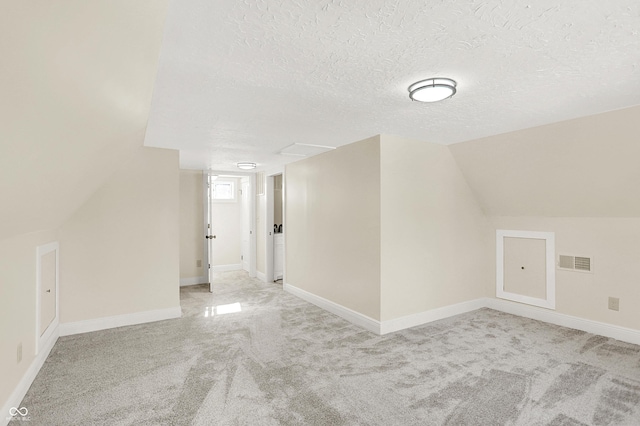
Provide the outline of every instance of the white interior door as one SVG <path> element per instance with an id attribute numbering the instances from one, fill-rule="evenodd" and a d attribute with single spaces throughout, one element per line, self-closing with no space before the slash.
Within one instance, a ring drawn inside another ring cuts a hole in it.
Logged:
<path id="1" fill-rule="evenodd" d="M 213 215 L 211 205 L 213 186 L 211 181 L 211 177 L 208 177 L 207 182 L 207 188 L 208 186 L 206 203 L 207 209 L 207 234 L 206 236 L 208 244 L 208 273 L 209 291 L 212 292 L 213 290 L 213 251 L 214 249 L 213 240 L 216 236 L 212 234 L 212 224 L 213 222 L 212 217 Z"/>
<path id="2" fill-rule="evenodd" d="M 249 272 L 250 268 L 250 226 L 249 193 L 249 180 L 242 180 L 241 187 L 241 249 L 242 269 Z"/>

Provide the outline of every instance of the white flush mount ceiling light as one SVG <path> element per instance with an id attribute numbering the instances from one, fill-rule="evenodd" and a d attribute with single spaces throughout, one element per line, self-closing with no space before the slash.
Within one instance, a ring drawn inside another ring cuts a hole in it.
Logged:
<path id="1" fill-rule="evenodd" d="M 422 80 L 411 85 L 408 89 L 410 98 L 415 101 L 424 102 L 437 102 L 452 97 L 456 92 L 456 88 L 457 84 L 454 80 L 446 78 L 432 78 L 430 79 Z"/>
<path id="2" fill-rule="evenodd" d="M 240 162 L 236 164 L 238 168 L 244 170 L 248 170 L 255 169 L 256 167 L 256 163 L 248 162 Z"/>

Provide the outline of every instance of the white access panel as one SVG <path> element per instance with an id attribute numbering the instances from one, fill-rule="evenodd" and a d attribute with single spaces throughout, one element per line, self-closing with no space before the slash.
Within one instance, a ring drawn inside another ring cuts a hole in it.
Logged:
<path id="1" fill-rule="evenodd" d="M 504 237 L 504 290 L 509 293 L 513 293 L 540 299 L 546 299 L 546 240 L 542 239 L 526 238 Z"/>
<path id="2" fill-rule="evenodd" d="M 553 232 L 542 232 L 511 230 L 496 230 L 496 297 L 527 304 L 551 309 L 555 309 L 555 237 Z"/>

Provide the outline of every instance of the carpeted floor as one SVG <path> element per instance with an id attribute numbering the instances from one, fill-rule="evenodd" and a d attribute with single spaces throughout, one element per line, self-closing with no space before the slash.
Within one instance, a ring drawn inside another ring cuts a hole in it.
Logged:
<path id="1" fill-rule="evenodd" d="M 640 346 L 485 309 L 384 336 L 376 336 L 283 291 L 280 285 L 262 283 L 241 272 L 220 273 L 212 295 L 206 286 L 193 286 L 180 289 L 184 318 L 60 338 L 21 405 L 28 408 L 31 425 L 483 425 L 640 425 Z"/>

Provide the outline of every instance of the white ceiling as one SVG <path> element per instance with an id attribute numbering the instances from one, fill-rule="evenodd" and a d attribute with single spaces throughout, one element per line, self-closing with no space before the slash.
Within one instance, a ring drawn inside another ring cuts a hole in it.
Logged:
<path id="1" fill-rule="evenodd" d="M 381 133 L 396 134 L 442 144 L 450 144 L 640 104 L 640 3 L 636 0 L 503 1 L 333 0 L 173 0 L 169 8 L 145 142 L 147 146 L 180 149 L 181 168 L 235 170 L 236 161 L 257 162 L 260 171 L 299 159 L 278 153 L 293 143 L 339 146 Z M 440 103 L 425 104 L 409 101 L 407 88 L 412 82 L 431 77 L 449 77 L 458 81 L 458 94 Z"/>

